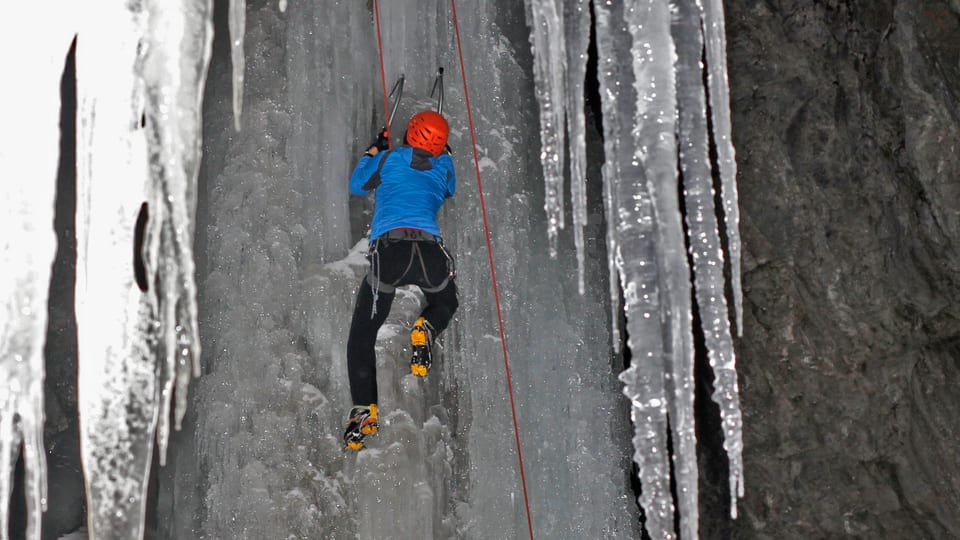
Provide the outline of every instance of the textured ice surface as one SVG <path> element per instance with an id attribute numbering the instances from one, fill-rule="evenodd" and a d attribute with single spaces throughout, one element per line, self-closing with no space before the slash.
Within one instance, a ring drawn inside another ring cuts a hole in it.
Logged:
<path id="1" fill-rule="evenodd" d="M 349 170 L 383 119 L 371 14 L 363 3 L 290 4 L 283 18 L 287 34 L 277 33 L 280 16 L 274 5 L 247 8 L 247 36 L 268 52 L 281 40 L 287 48 L 284 64 L 248 55 L 243 130 L 220 149 L 223 169 L 210 178 L 202 282 L 208 372 L 196 384 L 197 434 L 175 457 L 177 496 L 163 503 L 176 516 L 200 515 L 199 520 L 179 519 L 171 536 L 243 536 L 505 538 L 524 534 L 527 528 L 500 342 L 496 322 L 461 80 L 448 2 L 394 1 L 380 3 L 387 79 L 407 75 L 398 122 L 435 103 L 428 98 L 438 65 L 446 69 L 445 107 L 458 176 L 457 196 L 439 213 L 441 227 L 457 261 L 461 308 L 442 340 L 442 357 L 424 382 L 409 375 L 408 332 L 422 301 L 416 294 L 400 294 L 377 344 L 383 429 L 358 456 L 341 452 L 343 422 L 350 407 L 344 347 L 354 296 L 365 262 L 345 241 L 360 228 L 337 220 L 364 206 L 348 201 L 345 189 Z M 458 6 L 479 153 L 502 298 L 533 521 L 538 536 L 561 538 L 637 537 L 637 515 L 623 471 L 629 465 L 623 403 L 618 395 L 607 338 L 603 257 L 590 253 L 585 296 L 577 295 L 576 260 L 551 261 L 543 234 L 542 183 L 537 174 L 536 138 L 532 80 L 513 56 L 516 44 L 528 46 L 522 6 L 477 2 Z M 291 502 L 280 509 L 264 507 L 263 499 Z M 209 131 L 234 129 L 223 119 Z"/>
<path id="2" fill-rule="evenodd" d="M 52 262 L 56 251 L 56 238 L 52 229 L 59 148 L 59 83 L 74 30 L 70 16 L 37 27 L 23 22 L 42 17 L 44 10 L 52 9 L 70 13 L 69 2 L 54 2 L 51 6 L 19 3 L 6 6 L 0 25 L 0 45 L 6 53 L 0 56 L 0 68 L 6 74 L 17 74 L 5 84 L 0 110 L 5 125 L 0 131 L 0 203 L 0 301 L 0 535 L 7 538 L 12 474 L 17 458 L 22 454 L 25 466 L 27 522 L 26 537 L 31 540 L 40 539 L 40 513 L 46 506 L 46 465 L 43 444 L 44 402 L 43 391 L 44 369 L 43 345 L 47 324 L 47 301 Z"/>

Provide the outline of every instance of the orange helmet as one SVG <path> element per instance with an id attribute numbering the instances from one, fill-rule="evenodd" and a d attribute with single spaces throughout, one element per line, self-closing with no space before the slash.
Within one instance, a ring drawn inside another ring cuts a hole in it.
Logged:
<path id="1" fill-rule="evenodd" d="M 429 110 L 416 113 L 408 123 L 406 138 L 409 145 L 429 152 L 435 156 L 439 156 L 444 149 L 448 139 L 449 130 L 448 123 L 441 114 Z"/>

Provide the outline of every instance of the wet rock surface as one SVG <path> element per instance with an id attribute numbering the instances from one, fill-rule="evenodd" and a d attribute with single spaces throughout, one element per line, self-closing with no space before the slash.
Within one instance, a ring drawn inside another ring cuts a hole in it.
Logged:
<path id="1" fill-rule="evenodd" d="M 738 343 L 745 432 L 746 497 L 740 504 L 741 518 L 731 523 L 726 505 L 712 503 L 709 494 L 726 486 L 703 486 L 701 538 L 960 538 L 960 428 L 960 391 L 960 249 L 960 4 L 951 0 L 821 0 L 729 0 L 726 5 L 734 141 L 737 151 L 744 251 L 745 331 Z"/>

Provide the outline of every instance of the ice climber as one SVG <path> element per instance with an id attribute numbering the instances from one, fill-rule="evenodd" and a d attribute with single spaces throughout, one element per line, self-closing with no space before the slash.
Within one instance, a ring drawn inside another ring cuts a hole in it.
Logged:
<path id="1" fill-rule="evenodd" d="M 422 377 L 426 375 L 432 360 L 431 356 L 434 340 L 448 325 L 458 306 L 453 259 L 443 244 L 436 216 L 444 201 L 455 193 L 454 167 L 447 143 L 449 127 L 443 116 L 435 111 L 423 111 L 414 115 L 408 123 L 403 145 L 389 150 L 388 140 L 382 132 L 359 160 L 350 179 L 350 193 L 363 196 L 376 189 L 375 206 L 370 235 L 369 270 L 359 286 L 347 344 L 348 373 L 353 404 L 344 436 L 345 447 L 354 450 L 365 448 L 365 437 L 378 433 L 378 421 L 375 345 L 378 332 L 388 314 L 398 286 L 417 285 L 425 295 L 426 306 L 414 324 L 410 336 L 412 351 L 410 367 L 413 374 Z"/>

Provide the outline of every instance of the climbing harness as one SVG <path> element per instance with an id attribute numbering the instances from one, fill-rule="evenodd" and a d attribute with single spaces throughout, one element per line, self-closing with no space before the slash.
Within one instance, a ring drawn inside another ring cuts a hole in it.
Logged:
<path id="1" fill-rule="evenodd" d="M 414 267 L 416 262 L 426 286 L 419 286 L 424 293 L 432 293 L 442 291 L 456 275 L 454 259 L 444 245 L 441 237 L 418 229 L 403 229 L 391 230 L 371 242 L 367 256 L 370 262 L 369 269 L 365 279 L 372 289 L 374 298 L 371 316 L 371 320 L 376 314 L 376 307 L 378 296 L 381 291 L 387 294 L 394 293 L 397 287 Z M 404 241 L 411 242 L 410 257 L 406 266 L 397 278 L 391 282 L 386 282 L 381 279 L 380 253 L 381 245 L 385 246 L 390 244 Z M 420 244 L 426 242 L 435 242 L 438 246 L 446 259 L 447 265 L 447 273 L 443 280 L 437 284 L 432 283 L 424 260 Z"/>

